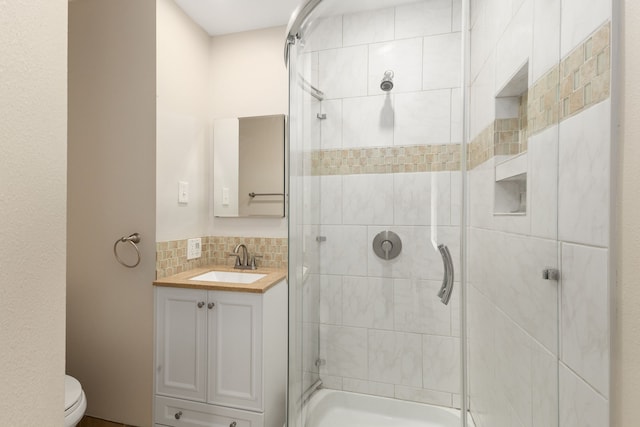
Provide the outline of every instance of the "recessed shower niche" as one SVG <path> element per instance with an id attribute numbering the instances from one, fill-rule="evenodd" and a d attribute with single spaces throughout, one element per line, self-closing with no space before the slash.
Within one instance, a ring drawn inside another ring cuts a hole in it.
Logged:
<path id="1" fill-rule="evenodd" d="M 495 99 L 495 110 L 496 116 L 494 132 L 495 174 L 494 209 L 494 215 L 526 215 L 527 199 L 527 164 L 528 108 L 528 71 L 529 65 L 527 61 L 513 76 L 497 95 Z"/>

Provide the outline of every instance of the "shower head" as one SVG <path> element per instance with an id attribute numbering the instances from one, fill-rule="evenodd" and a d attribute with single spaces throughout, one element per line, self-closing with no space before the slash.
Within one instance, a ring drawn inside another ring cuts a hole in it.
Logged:
<path id="1" fill-rule="evenodd" d="M 380 87 L 382 91 L 388 92 L 393 89 L 394 85 L 393 80 L 394 74 L 392 70 L 389 70 L 385 71 L 384 76 L 380 84 Z"/>

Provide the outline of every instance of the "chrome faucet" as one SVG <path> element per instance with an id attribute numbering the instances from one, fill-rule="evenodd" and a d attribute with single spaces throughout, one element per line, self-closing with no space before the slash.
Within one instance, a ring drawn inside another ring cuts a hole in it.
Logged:
<path id="1" fill-rule="evenodd" d="M 256 258 L 262 258 L 258 255 L 250 256 L 246 245 L 242 244 L 238 244 L 235 248 L 233 252 L 228 255 L 236 257 L 234 268 L 237 269 L 248 269 L 253 270 L 257 269 L 256 264 Z"/>

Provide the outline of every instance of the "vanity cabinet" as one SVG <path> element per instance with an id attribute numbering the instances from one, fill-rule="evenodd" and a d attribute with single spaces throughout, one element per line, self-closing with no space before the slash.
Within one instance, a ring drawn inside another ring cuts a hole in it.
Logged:
<path id="1" fill-rule="evenodd" d="M 284 279 L 263 293 L 237 292 L 166 287 L 156 287 L 156 335 L 155 422 L 158 426 L 267 427 L 282 427 L 285 417 L 287 345 L 287 300 L 286 283 Z"/>

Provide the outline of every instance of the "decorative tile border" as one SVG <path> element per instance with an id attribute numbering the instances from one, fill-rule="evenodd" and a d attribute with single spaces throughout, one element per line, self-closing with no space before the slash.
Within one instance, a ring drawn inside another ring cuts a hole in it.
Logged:
<path id="1" fill-rule="evenodd" d="M 528 106 L 527 110 L 528 116 L 528 126 L 531 134 L 539 133 L 545 129 L 558 123 L 559 99 L 558 94 L 559 75 L 558 66 L 556 66 L 535 82 L 528 92 Z"/>
<path id="2" fill-rule="evenodd" d="M 188 270 L 206 265 L 210 257 L 209 252 L 209 237 L 201 237 L 202 255 L 199 259 L 187 260 L 187 239 L 183 240 L 160 242 L 156 242 L 156 278 L 162 278 L 183 272 Z"/>
<path id="3" fill-rule="evenodd" d="M 161 278 L 206 265 L 233 265 L 234 260 L 227 255 L 232 252 L 236 245 L 242 243 L 246 245 L 250 254 L 260 255 L 264 256 L 257 261 L 259 266 L 278 268 L 286 268 L 288 256 L 287 238 L 235 237 L 225 237 L 211 236 L 202 238 L 202 257 L 190 261 L 186 259 L 187 247 L 187 239 L 156 243 L 156 278 Z"/>
<path id="4" fill-rule="evenodd" d="M 460 144 L 442 144 L 440 145 L 426 145 L 404 146 L 336 150 L 316 150 L 311 153 L 311 161 L 312 175 L 339 175 L 385 173 L 421 172 L 438 171 L 455 171 L 460 170 Z"/>
<path id="5" fill-rule="evenodd" d="M 209 237 L 209 245 L 210 249 L 209 260 L 209 264 L 224 265 L 228 265 L 233 266 L 235 260 L 227 255 L 232 252 L 237 245 L 241 243 L 245 244 L 250 254 L 263 256 L 257 262 L 259 266 L 274 268 L 286 268 L 288 259 L 288 238 L 242 237 L 220 237 Z"/>
<path id="6" fill-rule="evenodd" d="M 600 102 L 610 97 L 610 80 L 611 76 L 610 53 L 610 23 L 608 22 L 599 29 L 581 45 L 572 51 L 562 62 L 560 66 L 561 83 L 560 88 L 560 98 L 561 102 L 560 113 L 560 120 L 573 116 L 589 106 Z"/>
<path id="7" fill-rule="evenodd" d="M 608 22 L 597 30 L 583 43 L 576 48 L 556 66 L 539 79 L 521 96 L 518 119 L 497 119 L 476 136 L 468 146 L 468 168 L 473 169 L 496 155 L 515 155 L 528 150 L 528 137 L 557 124 L 561 121 L 579 113 L 588 107 L 603 101 L 610 96 L 610 34 L 611 24 Z"/>
<path id="8" fill-rule="evenodd" d="M 611 23 L 607 22 L 597 30 L 584 42 L 578 46 L 542 77 L 528 91 L 529 100 L 528 109 L 530 133 L 534 134 L 554 125 L 567 118 L 579 113 L 586 108 L 607 99 L 610 95 L 611 66 L 610 61 L 610 39 Z"/>

